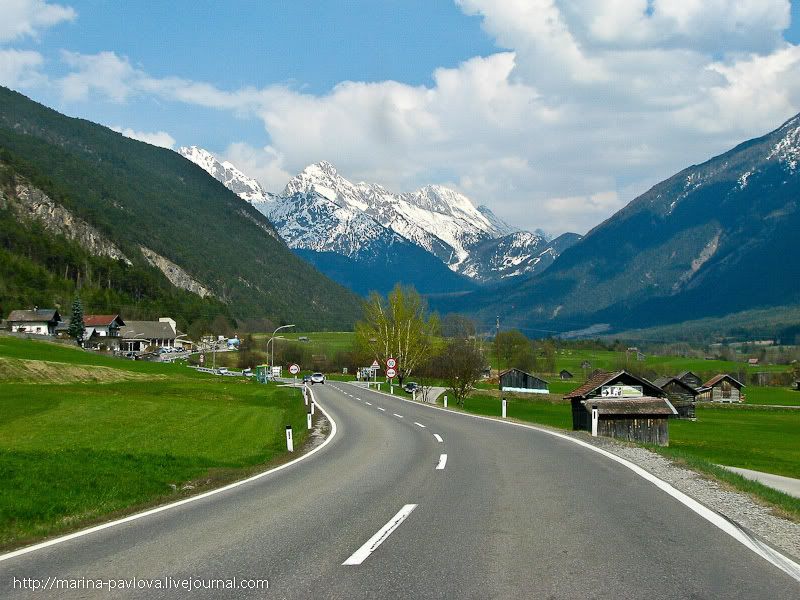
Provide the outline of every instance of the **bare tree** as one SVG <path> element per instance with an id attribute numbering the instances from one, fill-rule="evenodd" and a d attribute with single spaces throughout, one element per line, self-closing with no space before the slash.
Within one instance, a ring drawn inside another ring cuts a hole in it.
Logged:
<path id="1" fill-rule="evenodd" d="M 458 405 L 463 407 L 466 398 L 481 378 L 484 366 L 484 358 L 479 349 L 473 341 L 457 337 L 449 342 L 441 357 L 441 364 L 450 388 Z"/>
<path id="2" fill-rule="evenodd" d="M 356 343 L 361 353 L 375 359 L 380 363 L 385 364 L 387 358 L 392 357 L 398 360 L 398 372 L 400 383 L 428 358 L 432 351 L 434 337 L 438 330 L 438 320 L 435 315 L 427 316 L 424 300 L 413 288 L 397 285 L 386 299 L 373 292 L 365 306 L 365 319 L 356 324 Z"/>

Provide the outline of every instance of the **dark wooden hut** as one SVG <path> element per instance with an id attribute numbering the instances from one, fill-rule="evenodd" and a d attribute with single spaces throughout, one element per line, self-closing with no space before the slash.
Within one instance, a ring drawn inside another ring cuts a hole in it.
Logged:
<path id="1" fill-rule="evenodd" d="M 499 386 L 501 391 L 517 392 L 524 393 L 549 393 L 549 385 L 547 381 L 519 369 L 513 368 L 501 373 L 499 377 Z"/>
<path id="2" fill-rule="evenodd" d="M 696 389 L 702 386 L 702 379 L 696 374 L 691 371 L 684 371 L 679 373 L 676 378 L 689 385 Z"/>
<path id="3" fill-rule="evenodd" d="M 574 375 L 569 371 L 565 369 L 560 371 L 559 376 L 561 380 L 569 380 L 573 379 Z"/>
<path id="4" fill-rule="evenodd" d="M 698 394 L 697 390 L 689 384 L 676 377 L 662 377 L 653 382 L 656 386 L 663 390 L 673 406 L 677 410 L 678 414 L 681 418 L 695 418 L 695 402 Z"/>
<path id="5" fill-rule="evenodd" d="M 596 373 L 584 384 L 564 397 L 572 402 L 573 429 L 592 431 L 592 411 L 596 408 L 598 416 L 597 434 L 630 441 L 649 443 L 666 446 L 669 440 L 668 419 L 679 415 L 666 397 L 666 393 L 650 381 L 636 376 L 626 371 Z"/>

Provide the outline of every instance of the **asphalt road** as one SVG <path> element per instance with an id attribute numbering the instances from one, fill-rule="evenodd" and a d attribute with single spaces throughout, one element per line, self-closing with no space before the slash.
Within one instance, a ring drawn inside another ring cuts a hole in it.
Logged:
<path id="1" fill-rule="evenodd" d="M 225 492 L 0 563 L 0 598 L 36 597 L 423 598 L 799 598 L 799 583 L 664 493 L 619 464 L 569 442 L 539 432 L 461 416 L 401 401 L 343 383 L 331 382 L 312 389 L 338 425 L 338 433 L 329 444 L 312 457 L 266 477 Z M 76 591 L 32 592 L 13 588 L 13 582 L 29 578 L 115 579 L 269 579 L 269 590 Z M 417 505 L 373 552 L 359 549 L 408 505 Z"/>

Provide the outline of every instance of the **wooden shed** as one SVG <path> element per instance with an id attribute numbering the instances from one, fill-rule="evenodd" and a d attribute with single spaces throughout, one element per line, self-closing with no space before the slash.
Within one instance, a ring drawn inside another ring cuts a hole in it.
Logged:
<path id="1" fill-rule="evenodd" d="M 689 385 L 696 389 L 702 386 L 702 380 L 700 376 L 691 371 L 683 371 L 676 376 L 676 378 Z"/>
<path id="2" fill-rule="evenodd" d="M 545 394 L 549 393 L 549 385 L 547 381 L 519 369 L 513 368 L 501 373 L 499 377 L 499 386 L 501 391 L 524 393 L 540 393 Z"/>
<path id="3" fill-rule="evenodd" d="M 699 391 L 698 400 L 727 403 L 744 402 L 744 395 L 741 390 L 746 386 L 728 374 L 719 374 L 703 384 Z"/>
<path id="4" fill-rule="evenodd" d="M 572 402 L 573 429 L 592 431 L 592 411 L 596 408 L 598 416 L 597 434 L 630 441 L 649 443 L 665 446 L 669 443 L 668 419 L 679 415 L 666 396 L 666 393 L 650 381 L 636 376 L 626 371 L 596 373 L 584 384 L 564 397 Z"/>
<path id="5" fill-rule="evenodd" d="M 696 389 L 689 384 L 676 377 L 662 377 L 654 381 L 655 385 L 663 390 L 681 418 L 695 418 L 695 403 L 698 393 Z"/>
<path id="6" fill-rule="evenodd" d="M 561 380 L 570 380 L 574 378 L 574 375 L 569 371 L 565 369 L 564 369 L 560 371 L 559 376 Z"/>

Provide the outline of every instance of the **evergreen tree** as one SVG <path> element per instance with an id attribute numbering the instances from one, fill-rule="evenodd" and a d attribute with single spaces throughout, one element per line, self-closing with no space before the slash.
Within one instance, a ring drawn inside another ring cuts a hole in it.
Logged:
<path id="1" fill-rule="evenodd" d="M 81 343 L 85 332 L 85 327 L 83 315 L 83 307 L 80 298 L 76 296 L 72 305 L 72 310 L 71 321 L 68 329 L 68 333 L 71 337 L 75 338 L 78 343 Z"/>

